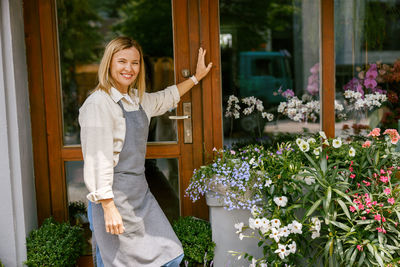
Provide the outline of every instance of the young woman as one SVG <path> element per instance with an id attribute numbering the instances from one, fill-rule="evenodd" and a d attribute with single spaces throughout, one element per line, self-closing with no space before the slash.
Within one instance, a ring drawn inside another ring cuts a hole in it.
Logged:
<path id="1" fill-rule="evenodd" d="M 97 244 L 96 262 L 98 266 L 147 266 L 151 267 L 170 266 L 178 266 L 183 257 L 183 252 L 181 244 L 154 197 L 149 190 L 144 173 L 144 166 L 149 122 L 151 117 L 161 115 L 178 104 L 180 97 L 188 91 L 210 71 L 212 63 L 205 66 L 204 58 L 206 51 L 201 48 L 199 50 L 196 74 L 178 85 L 174 85 L 155 93 L 145 93 L 145 73 L 142 49 L 137 42 L 127 37 L 118 37 L 107 45 L 99 67 L 98 75 L 99 83 L 94 91 L 86 100 L 80 109 L 79 118 L 81 129 L 81 139 L 84 162 L 84 179 L 89 192 L 88 196 L 89 202 L 88 212 L 93 233 L 92 243 Z"/>

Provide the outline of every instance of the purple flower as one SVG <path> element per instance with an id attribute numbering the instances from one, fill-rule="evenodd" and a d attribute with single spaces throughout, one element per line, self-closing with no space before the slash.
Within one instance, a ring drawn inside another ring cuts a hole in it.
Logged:
<path id="1" fill-rule="evenodd" d="M 378 71 L 377 73 L 376 66 L 374 70 L 372 67 L 367 71 L 366 75 L 366 79 L 376 79 L 377 75 L 378 77 Z"/>
<path id="2" fill-rule="evenodd" d="M 293 90 L 289 89 L 288 89 L 286 90 L 282 93 L 282 95 L 283 97 L 288 98 L 293 97 L 295 95 Z"/>
<path id="3" fill-rule="evenodd" d="M 377 85 L 377 84 L 376 80 L 372 79 L 366 79 L 365 81 L 364 79 L 364 84 L 366 88 L 369 88 L 374 89 Z"/>

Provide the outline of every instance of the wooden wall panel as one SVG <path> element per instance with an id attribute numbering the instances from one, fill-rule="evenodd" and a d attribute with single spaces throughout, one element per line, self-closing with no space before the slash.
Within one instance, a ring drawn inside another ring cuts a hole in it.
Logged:
<path id="1" fill-rule="evenodd" d="M 335 112 L 334 108 L 335 92 L 335 61 L 334 30 L 334 0 L 321 0 L 321 10 L 320 14 L 321 18 L 321 47 L 322 77 L 321 81 L 322 99 L 322 128 L 328 137 L 335 137 Z"/>
<path id="2" fill-rule="evenodd" d="M 59 62 L 57 42 L 57 29 L 56 18 L 55 1 L 49 0 L 39 0 L 40 33 L 42 48 L 42 60 L 43 86 L 45 98 L 48 148 L 49 166 L 51 180 L 50 187 L 52 203 L 52 214 L 56 220 L 62 221 L 67 219 L 67 210 L 65 180 L 63 170 L 64 168 L 61 156 L 62 140 L 62 118 L 61 97 L 59 71 Z"/>
<path id="3" fill-rule="evenodd" d="M 48 162 L 46 130 L 46 121 L 45 104 L 43 88 L 42 57 L 41 49 L 40 30 L 38 5 L 36 0 L 24 0 L 23 4 L 26 51 L 27 55 L 29 93 L 30 101 L 30 108 L 34 162 L 35 183 L 38 221 L 39 225 L 43 222 L 43 220 L 51 215 L 51 205 L 50 186 Z"/>

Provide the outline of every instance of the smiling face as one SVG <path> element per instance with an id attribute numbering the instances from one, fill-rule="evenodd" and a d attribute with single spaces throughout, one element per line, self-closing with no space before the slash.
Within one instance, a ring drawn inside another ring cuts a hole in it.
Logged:
<path id="1" fill-rule="evenodd" d="M 121 93 L 127 93 L 129 87 L 136 79 L 140 71 L 140 52 L 134 47 L 121 50 L 115 53 L 112 58 L 110 68 L 110 73 L 116 87 Z"/>

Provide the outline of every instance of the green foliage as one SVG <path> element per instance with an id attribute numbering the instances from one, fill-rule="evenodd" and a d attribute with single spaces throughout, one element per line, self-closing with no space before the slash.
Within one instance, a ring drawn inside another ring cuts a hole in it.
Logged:
<path id="1" fill-rule="evenodd" d="M 214 250 L 215 244 L 212 240 L 212 236 L 210 224 L 206 221 L 201 220 L 194 217 L 182 217 L 173 223 L 173 228 L 177 236 L 181 242 L 183 246 L 185 256 L 184 257 L 183 262 L 187 262 L 189 266 L 194 266 L 197 264 L 204 264 L 205 267 L 211 262 L 214 256 Z"/>
<path id="2" fill-rule="evenodd" d="M 81 201 L 77 201 L 69 203 L 68 211 L 69 209 L 69 221 L 75 223 L 71 223 L 77 225 L 82 224 L 82 216 L 85 217 L 87 216 L 87 212 L 85 203 Z"/>
<path id="3" fill-rule="evenodd" d="M 4 267 L 4 263 L 3 265 L 0 259 L 0 267 Z"/>
<path id="4" fill-rule="evenodd" d="M 24 263 L 28 266 L 74 266 L 78 257 L 79 257 L 84 243 L 83 236 L 83 231 L 80 227 L 72 226 L 68 223 L 58 223 L 52 218 L 47 218 L 39 229 L 32 231 L 27 238 L 27 261 Z"/>
<path id="5" fill-rule="evenodd" d="M 173 46 L 172 21 L 171 14 L 172 10 L 171 5 L 171 1 L 159 0 L 153 0 L 149 1 L 141 0 L 131 0 L 121 7 L 119 13 L 121 16 L 121 21 L 113 29 L 127 36 L 131 36 L 141 44 L 145 54 L 158 57 L 164 56 L 173 57 Z"/>

